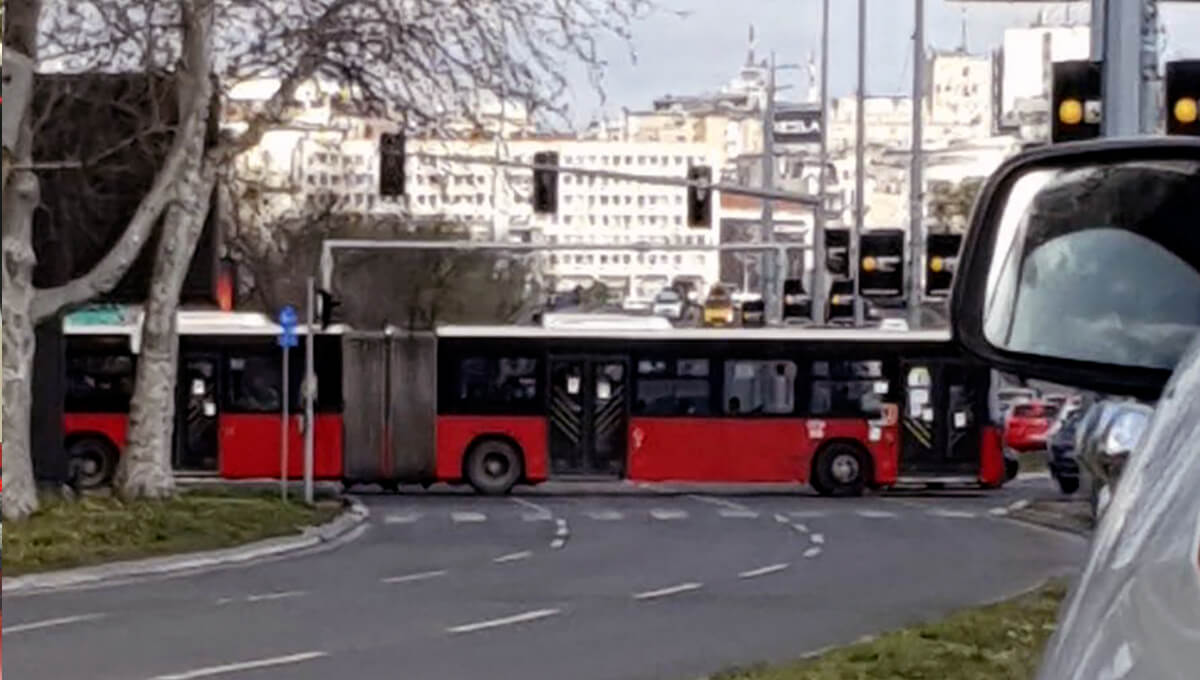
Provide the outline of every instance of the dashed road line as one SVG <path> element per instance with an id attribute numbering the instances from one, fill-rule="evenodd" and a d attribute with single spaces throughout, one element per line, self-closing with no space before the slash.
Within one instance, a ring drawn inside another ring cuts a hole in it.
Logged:
<path id="1" fill-rule="evenodd" d="M 810 535 L 809 539 L 812 544 L 816 545 L 822 545 L 826 542 L 823 533 L 815 533 Z"/>
<path id="2" fill-rule="evenodd" d="M 416 522 L 422 517 L 422 513 L 418 512 L 410 512 L 406 513 L 398 513 L 390 514 L 384 517 L 384 523 L 389 525 L 392 524 L 408 524 Z"/>
<path id="3" fill-rule="evenodd" d="M 178 673 L 155 676 L 152 680 L 192 680 L 196 678 L 208 677 L 238 672 L 297 663 L 327 656 L 326 652 L 314 651 L 288 655 L 202 668 Z"/>
<path id="4" fill-rule="evenodd" d="M 860 517 L 870 519 L 886 519 L 897 518 L 899 514 L 888 511 L 864 509 L 865 510 L 859 510 L 855 513 Z"/>
<path id="5" fill-rule="evenodd" d="M 790 565 L 787 563 L 778 563 L 738 573 L 738 577 L 744 579 L 757 577 L 778 572 L 787 569 Z"/>
<path id="6" fill-rule="evenodd" d="M 457 511 L 451 513 L 451 518 L 454 523 L 477 523 L 486 521 L 487 517 L 484 513 L 478 512 Z"/>
<path id="7" fill-rule="evenodd" d="M 445 570 L 434 570 L 384 578 L 380 581 L 388 584 L 403 583 L 417 581 L 426 580 L 443 576 L 449 573 Z"/>
<path id="8" fill-rule="evenodd" d="M 817 510 L 808 510 L 804 511 L 791 511 L 786 514 L 791 518 L 804 519 L 812 519 L 823 518 L 829 516 L 829 511 Z"/>
<path id="9" fill-rule="evenodd" d="M 645 600 L 654 599 L 697 590 L 702 587 L 702 583 L 689 582 L 670 587 L 633 594 L 633 598 L 637 600 Z"/>
<path id="10" fill-rule="evenodd" d="M 807 533 L 810 531 L 807 525 L 803 523 L 795 523 L 791 525 L 794 530 L 800 533 Z"/>
<path id="11" fill-rule="evenodd" d="M 755 519 L 759 517 L 759 513 L 752 510 L 739 510 L 731 508 L 723 508 L 718 510 L 718 515 L 723 518 L 744 519 Z"/>
<path id="12" fill-rule="evenodd" d="M 688 498 L 701 502 L 719 506 L 724 509 L 741 512 L 754 512 L 746 506 L 726 499 L 698 494 L 688 494 Z"/>
<path id="13" fill-rule="evenodd" d="M 546 521 L 554 518 L 553 512 L 548 508 L 539 504 L 529 501 L 519 497 L 509 497 L 513 502 L 524 507 L 532 512 L 526 513 L 522 516 L 525 521 Z"/>
<path id="14" fill-rule="evenodd" d="M 1031 505 L 1031 501 L 1027 499 L 1022 499 L 1013 503 L 1009 506 L 1009 510 L 1014 511 L 1018 511 L 1027 508 Z"/>
<path id="15" fill-rule="evenodd" d="M 652 509 L 650 512 L 651 517 L 656 520 L 667 521 L 686 519 L 688 515 L 687 511 L 668 509 Z"/>
<path id="16" fill-rule="evenodd" d="M 521 514 L 521 519 L 526 522 L 544 522 L 553 521 L 554 517 L 551 515 L 544 514 L 539 512 L 527 512 Z"/>
<path id="17" fill-rule="evenodd" d="M 598 521 L 615 521 L 623 519 L 624 515 L 622 512 L 614 510 L 597 510 L 586 513 L 589 518 Z"/>
<path id="18" fill-rule="evenodd" d="M 783 514 L 775 514 L 774 518 L 776 522 L 786 524 L 790 522 L 789 517 Z"/>
<path id="19" fill-rule="evenodd" d="M 939 508 L 928 511 L 928 514 L 938 517 L 960 519 L 971 519 L 977 516 L 974 512 L 951 510 Z"/>
<path id="20" fill-rule="evenodd" d="M 527 550 L 525 551 L 515 552 L 500 556 L 493 559 L 493 563 L 504 563 L 522 560 L 530 558 L 533 553 Z"/>
<path id="21" fill-rule="evenodd" d="M 216 604 L 223 605 L 238 602 L 252 603 L 294 598 L 306 595 L 308 591 L 300 590 L 293 590 L 249 595 L 239 598 L 231 598 L 227 597 L 218 599 Z"/>
<path id="22" fill-rule="evenodd" d="M 447 632 L 453 634 L 460 634 L 528 622 L 561 614 L 561 609 L 540 609 L 500 618 L 460 625 L 447 628 Z"/>
<path id="23" fill-rule="evenodd" d="M 561 538 L 556 538 L 552 540 L 550 545 L 551 549 L 557 550 L 563 548 L 565 545 L 565 539 Z"/>
<path id="24" fill-rule="evenodd" d="M 555 521 L 556 525 L 555 536 L 550 545 L 551 549 L 556 550 L 563 548 L 570 535 L 570 530 L 565 518 L 557 518 Z"/>
<path id="25" fill-rule="evenodd" d="M 1011 509 L 1004 507 L 996 507 L 998 508 L 993 508 L 988 511 L 989 515 L 1000 517 L 1008 515 Z"/>
<path id="26" fill-rule="evenodd" d="M 803 556 L 810 559 L 816 557 L 822 553 L 822 548 L 814 546 L 815 547 L 811 547 L 804 551 Z"/>
<path id="27" fill-rule="evenodd" d="M 105 618 L 108 614 L 100 613 L 91 613 L 87 614 L 56 618 L 9 626 L 5 626 L 0 630 L 0 634 L 6 635 L 60 626 L 97 620 Z"/>

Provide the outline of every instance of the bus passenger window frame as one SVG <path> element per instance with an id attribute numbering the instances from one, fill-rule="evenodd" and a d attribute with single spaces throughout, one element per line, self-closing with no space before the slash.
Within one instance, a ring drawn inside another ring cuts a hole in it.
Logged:
<path id="1" fill-rule="evenodd" d="M 738 358 L 724 361 L 721 412 L 727 417 L 790 417 L 795 415 L 798 409 L 796 383 L 801 376 L 797 362 L 790 359 L 760 359 Z M 751 391 L 756 392 L 750 410 L 742 405 L 742 392 L 734 386 L 752 379 Z M 781 375 L 785 382 L 781 389 L 774 389 L 773 381 L 764 380 Z M 784 404 L 773 403 L 779 394 L 784 395 Z"/>
<path id="2" fill-rule="evenodd" d="M 714 393 L 712 365 L 715 361 L 707 357 L 690 356 L 681 358 L 653 357 L 638 357 L 634 363 L 635 371 L 634 401 L 631 410 L 633 417 L 654 418 L 687 417 L 706 417 L 714 414 L 712 399 Z M 702 394 L 689 394 L 696 389 L 703 386 Z M 654 397 L 648 402 L 647 397 Z"/>

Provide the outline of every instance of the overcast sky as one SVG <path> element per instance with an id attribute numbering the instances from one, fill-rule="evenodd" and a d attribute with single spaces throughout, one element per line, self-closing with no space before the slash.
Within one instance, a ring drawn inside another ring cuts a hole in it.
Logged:
<path id="1" fill-rule="evenodd" d="M 745 60 L 749 25 L 754 24 L 760 56 L 775 50 L 778 63 L 807 64 L 810 53 L 819 58 L 821 0 L 656 0 L 662 7 L 689 12 L 685 17 L 662 11 L 635 26 L 633 46 L 637 54 L 637 64 L 631 62 L 628 47 L 616 39 L 604 41 L 602 52 L 609 63 L 605 80 L 607 100 L 603 107 L 581 73 L 572 79 L 577 84 L 570 100 L 574 120 L 580 125 L 604 112 L 617 117 L 623 106 L 633 109 L 648 108 L 655 97 L 667 94 L 697 94 L 724 86 Z M 964 15 L 967 28 L 967 48 L 981 54 L 1000 46 L 1005 28 L 1030 25 L 1037 17 L 1039 8 L 1047 8 L 1053 18 L 1065 20 L 1068 10 L 1077 21 L 1086 20 L 1089 3 L 965 2 L 950 0 L 926 0 L 926 36 L 930 46 L 943 50 L 960 46 Z M 905 0 L 868 0 L 867 94 L 905 94 L 911 90 L 913 4 Z M 831 0 L 830 96 L 852 95 L 856 76 L 857 1 Z M 1165 3 L 1160 7 L 1166 34 L 1164 58 L 1200 58 L 1200 4 Z M 807 91 L 805 70 L 779 72 L 780 85 L 794 85 L 780 97 L 802 100 Z"/>

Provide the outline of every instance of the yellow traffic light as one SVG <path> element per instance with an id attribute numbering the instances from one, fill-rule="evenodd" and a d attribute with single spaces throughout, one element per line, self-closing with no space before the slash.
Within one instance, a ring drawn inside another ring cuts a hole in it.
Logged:
<path id="1" fill-rule="evenodd" d="M 1176 101 L 1173 110 L 1174 116 L 1179 123 L 1187 125 L 1196 122 L 1198 117 L 1198 107 L 1196 99 L 1189 97 L 1184 97 Z"/>
<path id="2" fill-rule="evenodd" d="M 930 270 L 936 273 L 942 272 L 944 268 L 944 262 L 943 258 L 939 257 L 934 257 L 930 259 L 929 266 Z"/>
<path id="3" fill-rule="evenodd" d="M 877 263 L 874 257 L 869 256 L 862 259 L 862 267 L 863 271 L 869 272 L 874 271 L 877 267 Z"/>
<path id="4" fill-rule="evenodd" d="M 1082 102 L 1076 99 L 1066 99 L 1060 104 L 1058 113 L 1060 122 L 1069 125 L 1076 125 L 1083 121 L 1084 115 L 1084 108 Z"/>

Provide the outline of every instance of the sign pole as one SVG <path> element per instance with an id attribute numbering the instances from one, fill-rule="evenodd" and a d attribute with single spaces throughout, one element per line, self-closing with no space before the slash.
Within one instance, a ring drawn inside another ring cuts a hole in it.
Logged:
<path id="1" fill-rule="evenodd" d="M 288 479 L 289 435 L 288 427 L 289 411 L 289 346 L 284 344 L 282 350 L 282 394 L 281 399 L 282 403 L 281 414 L 281 471 L 280 478 L 282 499 L 287 502 L 288 492 Z"/>
<path id="2" fill-rule="evenodd" d="M 316 395 L 314 315 L 315 317 L 315 278 L 311 276 L 307 279 L 306 367 L 303 392 L 305 413 L 304 418 L 305 428 L 304 451 L 304 492 L 305 502 L 310 505 L 314 502 L 313 478 L 314 474 L 314 454 L 315 434 L 314 403 Z"/>

